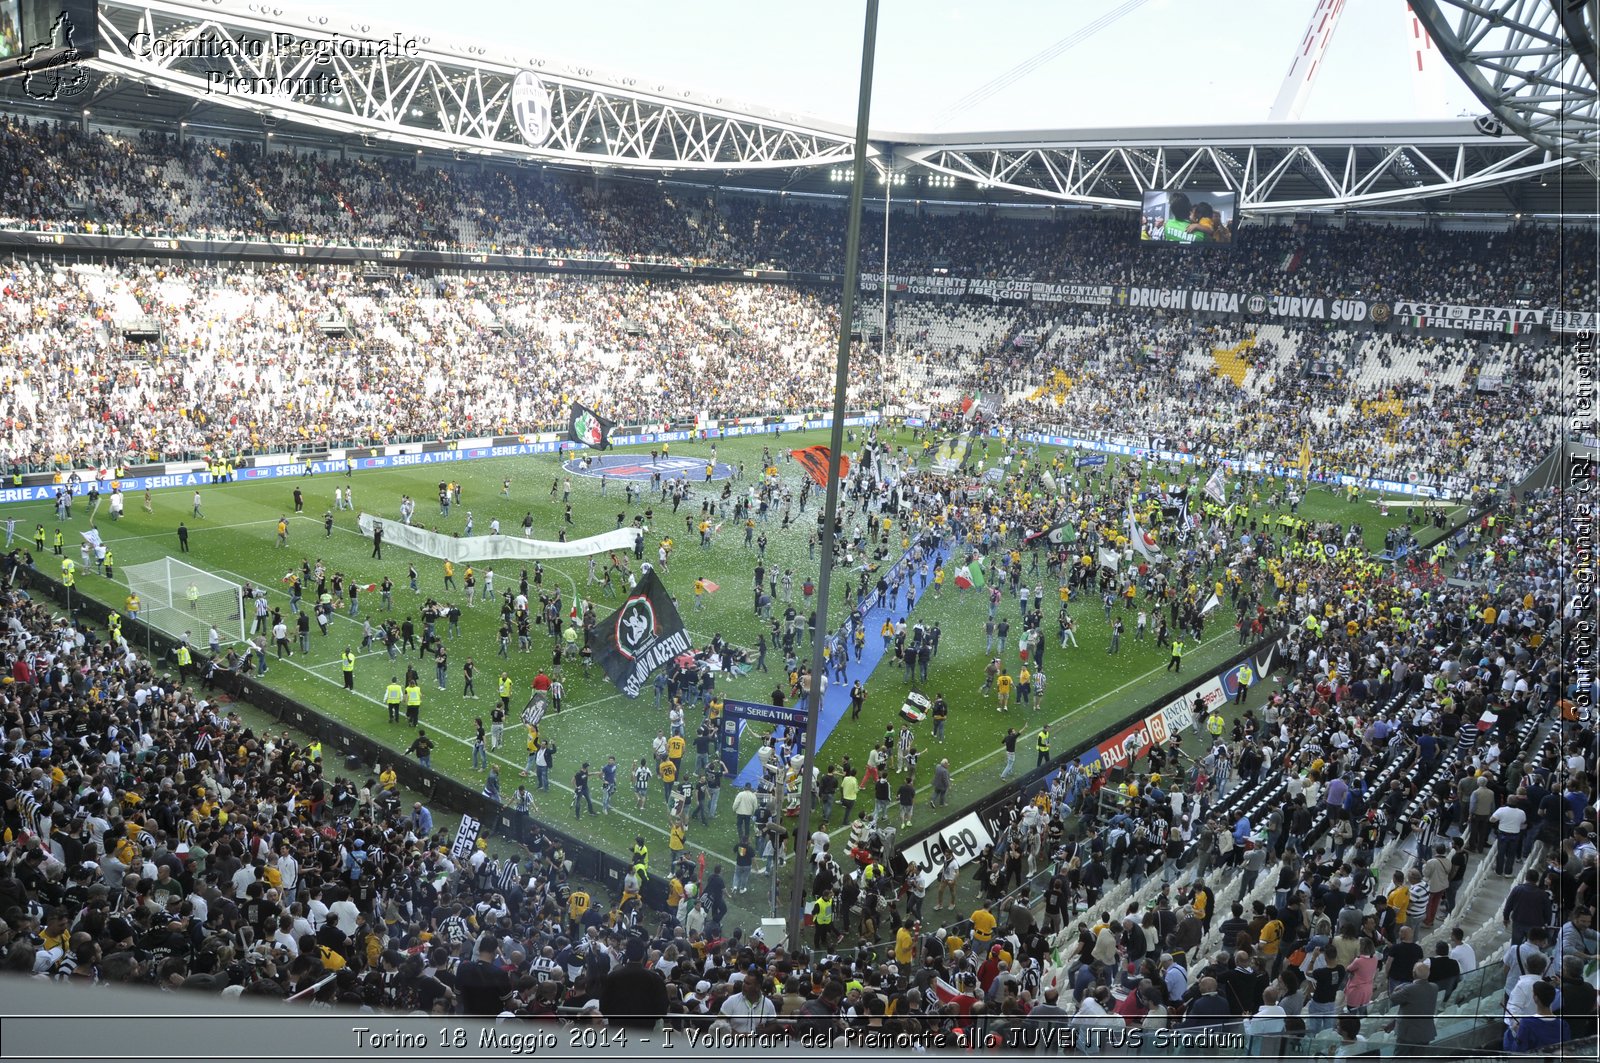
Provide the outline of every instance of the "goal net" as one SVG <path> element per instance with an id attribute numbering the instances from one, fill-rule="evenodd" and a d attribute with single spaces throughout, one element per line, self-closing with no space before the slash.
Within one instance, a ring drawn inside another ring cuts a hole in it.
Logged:
<path id="1" fill-rule="evenodd" d="M 123 568 L 130 590 L 140 598 L 140 619 L 169 634 L 181 637 L 187 632 L 192 645 L 205 645 L 213 623 L 226 641 L 245 641 L 247 621 L 241 604 L 242 585 L 169 557 L 155 561 Z"/>

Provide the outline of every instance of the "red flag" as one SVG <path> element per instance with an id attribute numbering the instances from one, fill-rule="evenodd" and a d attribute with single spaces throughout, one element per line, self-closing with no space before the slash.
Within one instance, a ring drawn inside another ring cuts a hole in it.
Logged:
<path id="1" fill-rule="evenodd" d="M 832 459 L 831 449 L 823 444 L 792 450 L 791 454 L 819 486 L 826 487 L 828 483 L 829 469 Z M 849 474 L 849 459 L 843 455 L 839 456 L 839 474 L 841 479 Z"/>

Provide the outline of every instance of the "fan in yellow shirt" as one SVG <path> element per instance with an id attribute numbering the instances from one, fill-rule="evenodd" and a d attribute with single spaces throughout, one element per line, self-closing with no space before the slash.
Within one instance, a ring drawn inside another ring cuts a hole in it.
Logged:
<path id="1" fill-rule="evenodd" d="M 992 939 L 997 922 L 996 917 L 986 908 L 980 907 L 971 914 L 972 936 L 974 941 L 986 944 Z"/>

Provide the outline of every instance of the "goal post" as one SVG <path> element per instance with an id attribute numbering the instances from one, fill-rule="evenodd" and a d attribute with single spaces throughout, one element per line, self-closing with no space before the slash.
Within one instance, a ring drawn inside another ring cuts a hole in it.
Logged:
<path id="1" fill-rule="evenodd" d="M 130 592 L 140 598 L 140 620 L 175 637 L 182 637 L 187 631 L 191 645 L 204 646 L 208 640 L 210 627 L 215 624 L 225 641 L 245 642 L 249 620 L 242 601 L 242 585 L 171 557 L 165 557 L 155 561 L 123 568 Z"/>

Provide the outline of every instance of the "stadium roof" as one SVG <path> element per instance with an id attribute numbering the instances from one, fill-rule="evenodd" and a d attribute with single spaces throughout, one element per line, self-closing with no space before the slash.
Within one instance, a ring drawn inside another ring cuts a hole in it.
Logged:
<path id="1" fill-rule="evenodd" d="M 101 0 L 101 56 L 93 62 L 91 92 L 42 109 L 55 116 L 87 111 L 96 123 L 175 129 L 220 136 L 277 137 L 281 142 L 384 152 L 446 151 L 465 158 L 575 166 L 590 170 L 825 195 L 843 193 L 840 178 L 853 154 L 851 130 L 833 123 L 541 56 L 404 33 L 342 15 L 225 0 Z M 933 134 L 874 130 L 870 145 L 880 187 L 893 196 L 928 200 L 1132 208 L 1146 188 L 1181 184 L 1239 190 L 1242 211 L 1256 214 L 1368 208 L 1467 213 L 1562 215 L 1595 211 L 1595 177 L 1551 152 L 1468 120 L 1428 122 L 1286 123 Z M 343 91 L 278 95 L 218 91 L 217 74 L 226 78 L 299 79 L 304 86 L 320 75 L 339 75 Z M 255 42 L 281 39 L 310 44 L 336 36 L 347 42 L 395 42 L 375 55 L 333 55 L 321 65 L 301 47 L 261 49 Z M 13 81 L 0 90 L 8 110 L 38 110 Z"/>

